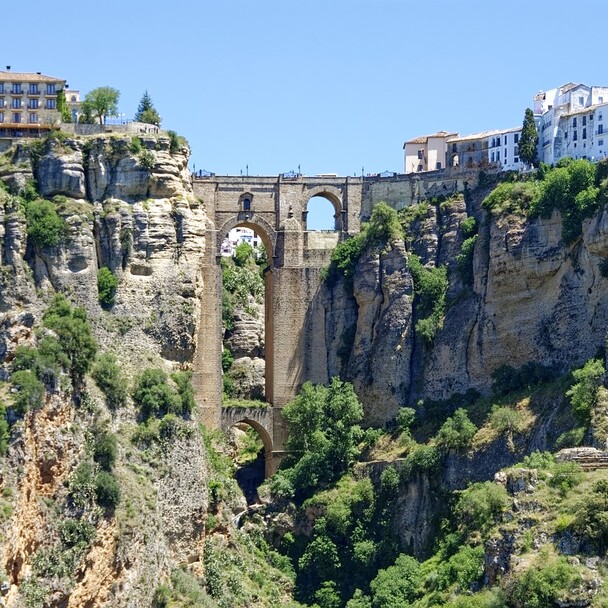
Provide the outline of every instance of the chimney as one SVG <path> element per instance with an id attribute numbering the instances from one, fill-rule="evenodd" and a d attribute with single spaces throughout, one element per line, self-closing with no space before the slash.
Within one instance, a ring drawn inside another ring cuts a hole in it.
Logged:
<path id="1" fill-rule="evenodd" d="M 11 67 L 10 65 L 7 65 L 6 68 L 7 71 L 10 71 Z"/>

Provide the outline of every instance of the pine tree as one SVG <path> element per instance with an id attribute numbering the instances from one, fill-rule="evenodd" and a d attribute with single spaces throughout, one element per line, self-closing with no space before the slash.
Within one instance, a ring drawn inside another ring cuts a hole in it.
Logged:
<path id="1" fill-rule="evenodd" d="M 160 126 L 161 120 L 162 120 L 158 112 L 154 106 L 150 96 L 146 89 L 141 99 L 138 106 L 137 112 L 134 118 L 135 122 L 141 122 Z"/>
<path id="2" fill-rule="evenodd" d="M 519 140 L 519 156 L 522 161 L 529 165 L 537 165 L 537 155 L 538 135 L 534 119 L 533 111 L 528 107 L 525 111 L 525 115 L 520 139 Z"/>

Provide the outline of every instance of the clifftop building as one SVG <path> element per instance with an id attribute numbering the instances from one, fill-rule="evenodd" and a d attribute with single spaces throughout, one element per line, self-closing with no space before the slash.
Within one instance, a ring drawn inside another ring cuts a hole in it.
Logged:
<path id="1" fill-rule="evenodd" d="M 10 71 L 9 65 L 6 71 L 0 71 L 0 137 L 18 137 L 26 135 L 36 135 L 49 129 L 60 122 L 61 118 L 57 108 L 57 93 L 66 88 L 66 80 L 48 76 L 39 73 L 23 73 Z"/>

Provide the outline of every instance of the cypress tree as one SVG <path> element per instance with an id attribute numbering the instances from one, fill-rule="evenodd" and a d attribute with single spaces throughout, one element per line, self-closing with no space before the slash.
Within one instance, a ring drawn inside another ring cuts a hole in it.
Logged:
<path id="1" fill-rule="evenodd" d="M 519 156 L 522 161 L 529 165 L 537 166 L 537 155 L 538 135 L 534 119 L 533 111 L 528 107 L 525 112 L 521 136 L 519 142 Z"/>

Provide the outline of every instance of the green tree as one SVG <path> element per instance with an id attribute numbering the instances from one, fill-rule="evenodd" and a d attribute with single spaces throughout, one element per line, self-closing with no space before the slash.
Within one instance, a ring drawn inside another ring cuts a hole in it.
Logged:
<path id="1" fill-rule="evenodd" d="M 59 89 L 57 93 L 56 107 L 61 116 L 62 123 L 72 123 L 72 117 L 66 98 L 64 89 Z"/>
<path id="2" fill-rule="evenodd" d="M 8 448 L 10 437 L 10 428 L 8 422 L 6 418 L 6 408 L 3 402 L 0 401 L 0 455 L 5 454 Z"/>
<path id="3" fill-rule="evenodd" d="M 115 294 L 118 284 L 118 280 L 115 274 L 108 268 L 104 266 L 98 270 L 97 278 L 98 292 L 98 298 L 101 305 L 105 307 L 111 306 L 115 301 Z"/>
<path id="4" fill-rule="evenodd" d="M 59 216 L 54 205 L 49 201 L 42 199 L 37 199 L 26 203 L 25 212 L 27 228 L 26 227 L 28 237 L 37 245 L 41 247 L 53 247 L 59 244 L 66 232 L 67 228 L 66 222 Z"/>
<path id="5" fill-rule="evenodd" d="M 83 111 L 85 111 L 98 118 L 100 124 L 104 124 L 106 116 L 116 116 L 118 108 L 118 101 L 120 94 L 119 90 L 107 86 L 96 88 L 88 92 L 82 105 Z"/>
<path id="6" fill-rule="evenodd" d="M 398 557 L 393 565 L 379 571 L 375 579 L 371 581 L 372 601 L 372 608 L 400 608 L 411 605 L 416 598 L 418 589 L 422 581 L 419 563 L 412 557 L 403 554 Z"/>
<path id="7" fill-rule="evenodd" d="M 526 108 L 521 135 L 519 141 L 519 156 L 521 160 L 529 165 L 537 165 L 537 156 L 538 134 L 534 119 L 533 111 L 529 108 Z"/>
<path id="8" fill-rule="evenodd" d="M 333 377 L 329 387 L 305 382 L 298 396 L 283 409 L 283 413 L 290 425 L 290 432 L 286 447 L 293 455 L 285 460 L 285 468 L 276 475 L 273 484 L 273 489 L 289 495 L 295 494 L 298 499 L 305 497 L 321 483 L 333 483 L 343 475 L 359 453 L 358 443 L 363 434 L 359 424 L 363 417 L 363 409 L 351 385 Z"/>
<path id="9" fill-rule="evenodd" d="M 168 413 L 176 413 L 180 412 L 182 405 L 180 397 L 172 387 L 168 383 L 168 376 L 162 369 L 154 368 L 150 368 L 143 371 L 141 375 L 137 378 L 135 389 L 133 393 L 133 401 L 139 406 L 141 417 L 144 421 L 152 417 L 161 417 Z"/>
<path id="10" fill-rule="evenodd" d="M 471 422 L 465 409 L 461 408 L 456 410 L 453 416 L 447 419 L 438 432 L 436 438 L 436 446 L 446 449 L 463 449 L 469 447 L 474 436 L 477 430 L 476 426 Z"/>
<path id="11" fill-rule="evenodd" d="M 570 398 L 573 411 L 578 418 L 583 422 L 589 422 L 594 409 L 597 404 L 598 390 L 602 382 L 605 372 L 603 363 L 601 359 L 591 359 L 586 362 L 582 368 L 573 371 L 572 375 L 575 382 L 570 389 L 566 392 L 566 396 Z"/>
<path id="12" fill-rule="evenodd" d="M 135 122 L 141 122 L 160 126 L 161 122 L 161 117 L 154 106 L 150 96 L 146 89 L 139 103 L 137 111 L 134 118 Z"/>
<path id="13" fill-rule="evenodd" d="M 97 345 L 88 322 L 85 309 L 79 307 L 73 308 L 62 294 L 56 294 L 43 317 L 43 321 L 45 326 L 55 331 L 59 343 L 64 354 L 67 359 L 73 387 L 78 388 L 93 362 L 97 351 Z"/>

